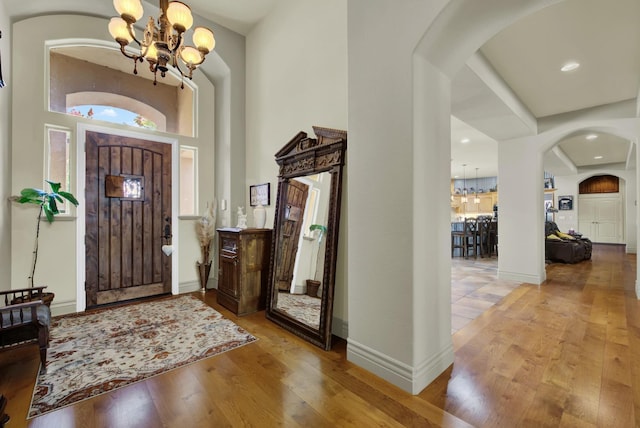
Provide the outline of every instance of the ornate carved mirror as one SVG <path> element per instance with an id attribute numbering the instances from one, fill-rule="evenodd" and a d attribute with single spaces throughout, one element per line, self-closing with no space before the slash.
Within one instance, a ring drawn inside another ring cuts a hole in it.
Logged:
<path id="1" fill-rule="evenodd" d="M 341 201 L 342 177 L 347 138 L 346 131 L 317 127 L 312 127 L 317 138 L 309 138 L 305 132 L 300 132 L 275 155 L 280 168 L 276 204 L 270 279 L 266 317 L 286 329 L 327 350 L 331 348 L 331 329 Z"/>

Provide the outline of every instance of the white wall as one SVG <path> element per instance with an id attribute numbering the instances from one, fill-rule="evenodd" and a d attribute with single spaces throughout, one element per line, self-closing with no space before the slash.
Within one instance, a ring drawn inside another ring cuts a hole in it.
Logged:
<path id="1" fill-rule="evenodd" d="M 0 1 L 0 30 L 2 34 L 0 41 L 0 48 L 2 72 L 6 86 L 0 89 L 0 242 L 4 243 L 0 247 L 0 290 L 11 289 L 11 251 L 10 204 L 7 198 L 11 195 L 11 157 L 10 152 L 11 142 L 10 135 L 11 127 L 9 126 L 11 117 L 10 96 L 12 88 L 10 47 L 11 35 L 9 17 L 4 3 Z"/>
<path id="2" fill-rule="evenodd" d="M 278 170 L 274 155 L 299 131 L 305 131 L 313 138 L 312 125 L 348 130 L 347 115 L 347 52 L 346 3 L 342 0 L 328 0 L 320 2 L 312 0 L 284 0 L 277 3 L 275 10 L 247 35 L 247 113 L 246 186 L 270 182 L 272 191 L 271 206 L 267 208 L 267 227 L 273 227 Z M 346 211 L 347 189 L 345 181 L 343 188 L 343 199 L 336 279 L 333 332 L 344 338 L 347 318 L 346 294 L 347 290 L 346 262 L 347 258 L 347 223 L 348 215 Z M 349 176 L 351 147 L 348 141 L 345 175 Z M 253 224 L 252 211 L 248 210 L 248 223 Z M 249 207 L 248 195 L 243 205 Z"/>

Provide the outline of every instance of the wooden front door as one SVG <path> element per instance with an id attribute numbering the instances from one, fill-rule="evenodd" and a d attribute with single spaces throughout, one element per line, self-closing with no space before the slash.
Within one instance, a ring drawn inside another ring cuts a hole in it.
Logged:
<path id="1" fill-rule="evenodd" d="M 86 135 L 86 234 L 85 238 L 86 256 L 86 281 L 85 286 L 87 307 L 162 294 L 171 292 L 171 256 L 166 256 L 162 251 L 162 246 L 171 244 L 171 145 L 152 141 L 88 131 Z"/>
<path id="2" fill-rule="evenodd" d="M 281 231 L 279 239 L 275 278 L 277 290 L 289 291 L 291 287 L 301 229 L 304 219 L 304 215 L 309 186 L 294 179 L 290 179 L 284 186 L 285 190 L 284 195 L 285 195 L 283 215 Z"/>

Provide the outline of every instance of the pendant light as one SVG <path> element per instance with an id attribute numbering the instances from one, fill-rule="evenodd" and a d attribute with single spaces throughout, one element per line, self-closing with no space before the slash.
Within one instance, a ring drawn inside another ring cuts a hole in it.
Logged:
<path id="1" fill-rule="evenodd" d="M 466 164 L 463 164 L 463 190 L 461 199 L 461 203 L 467 203 L 467 198 L 466 175 Z"/>
<path id="2" fill-rule="evenodd" d="M 475 169 L 476 171 L 475 189 L 475 193 L 474 202 L 475 204 L 479 204 L 480 203 L 480 199 L 478 196 L 478 169 L 480 169 L 476 167 Z"/>

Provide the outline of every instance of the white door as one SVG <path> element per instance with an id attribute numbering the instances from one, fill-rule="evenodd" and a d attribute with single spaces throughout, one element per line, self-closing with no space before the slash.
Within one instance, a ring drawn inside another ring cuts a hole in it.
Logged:
<path id="1" fill-rule="evenodd" d="M 579 231 L 586 237 L 590 238 L 593 242 L 602 243 L 624 243 L 623 235 L 622 194 L 579 195 Z"/>

